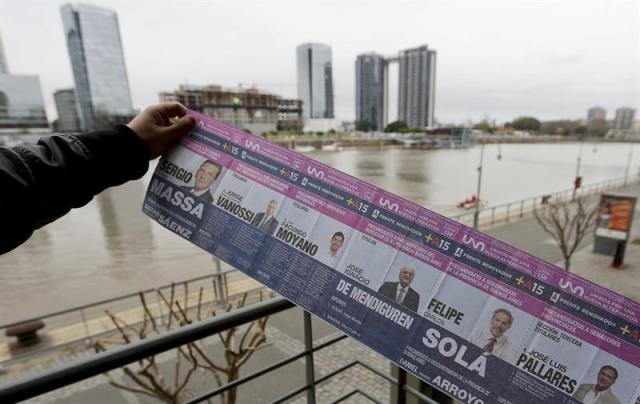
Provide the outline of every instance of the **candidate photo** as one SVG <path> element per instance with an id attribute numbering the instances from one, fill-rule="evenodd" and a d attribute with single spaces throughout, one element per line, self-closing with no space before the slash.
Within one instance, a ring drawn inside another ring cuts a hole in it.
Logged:
<path id="1" fill-rule="evenodd" d="M 222 171 L 222 167 L 212 161 L 206 160 L 199 167 L 195 174 L 195 183 L 193 187 L 187 189 L 193 194 L 203 199 L 209 203 L 213 203 L 214 198 L 211 192 L 211 187 Z"/>
<path id="2" fill-rule="evenodd" d="M 325 261 L 330 264 L 334 264 L 338 262 L 340 252 L 344 243 L 345 236 L 342 232 L 338 231 L 333 234 L 330 240 L 329 247 L 327 254 L 328 257 Z"/>
<path id="3" fill-rule="evenodd" d="M 491 354 L 497 357 L 508 361 L 513 356 L 513 350 L 511 342 L 506 334 L 513 324 L 513 316 L 509 310 L 502 308 L 498 308 L 493 313 L 490 321 L 487 327 L 478 329 L 471 334 L 469 341 L 481 348 L 486 352 Z"/>
<path id="4" fill-rule="evenodd" d="M 599 371 L 594 384 L 581 384 L 573 395 L 573 398 L 579 399 L 586 404 L 620 404 L 619 400 L 613 393 L 611 389 L 618 377 L 618 373 L 617 369 L 609 365 L 604 365 Z"/>
<path id="5" fill-rule="evenodd" d="M 398 276 L 399 282 L 386 282 L 379 288 L 378 292 L 412 310 L 417 312 L 420 300 L 420 295 L 412 288 L 410 286 L 415 276 L 415 271 L 412 267 L 406 266 L 400 269 Z"/>
<path id="6" fill-rule="evenodd" d="M 275 219 L 274 215 L 277 210 L 278 206 L 278 202 L 273 199 L 268 202 L 264 212 L 260 212 L 255 215 L 251 223 L 254 226 L 268 234 L 272 236 L 278 226 L 279 222 Z"/>

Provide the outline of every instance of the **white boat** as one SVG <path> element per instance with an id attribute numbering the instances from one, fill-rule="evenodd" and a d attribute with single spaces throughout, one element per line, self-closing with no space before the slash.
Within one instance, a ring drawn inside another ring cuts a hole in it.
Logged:
<path id="1" fill-rule="evenodd" d="M 322 150 L 325 151 L 339 151 L 343 149 L 337 144 L 339 143 L 336 142 L 330 142 L 332 143 L 324 144 L 322 146 Z"/>
<path id="2" fill-rule="evenodd" d="M 295 151 L 304 153 L 316 151 L 316 148 L 312 145 L 306 144 L 308 145 L 296 145 L 295 147 Z"/>
<path id="3" fill-rule="evenodd" d="M 438 140 L 429 138 L 424 135 L 417 134 L 406 136 L 398 139 L 404 146 L 404 148 L 408 148 L 413 149 L 413 148 L 426 149 L 434 149 L 439 148 L 439 144 Z"/>

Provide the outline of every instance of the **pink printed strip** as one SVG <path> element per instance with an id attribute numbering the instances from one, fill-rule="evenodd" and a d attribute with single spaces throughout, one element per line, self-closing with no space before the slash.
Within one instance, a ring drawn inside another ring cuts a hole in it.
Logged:
<path id="1" fill-rule="evenodd" d="M 281 153 L 289 159 L 297 159 L 294 164 L 298 166 L 302 160 L 302 169 L 308 174 L 331 186 L 335 186 L 357 195 L 383 209 L 396 208 L 397 213 L 410 220 L 416 208 L 415 221 L 422 226 L 446 237 L 451 238 L 463 244 L 474 244 L 483 243 L 492 247 L 492 254 L 484 253 L 510 267 L 542 280 L 551 282 L 552 286 L 563 288 L 564 271 L 535 257 L 529 255 L 508 245 L 453 221 L 367 183 L 327 166 L 285 149 L 200 114 L 192 113 L 204 122 L 205 128 L 239 145 L 252 148 L 254 144 L 271 154 Z M 590 298 L 588 302 L 637 324 L 640 322 L 640 305 L 614 292 L 605 290 L 592 283 L 574 275 L 568 274 L 572 281 L 581 286 Z M 323 212 L 331 215 L 335 218 L 335 212 Z M 284 165 L 289 163 L 281 161 Z M 348 221 L 353 222 L 355 218 Z"/>
<path id="2" fill-rule="evenodd" d="M 367 219 L 362 219 L 357 227 L 359 231 L 403 252 L 472 286 L 504 302 L 515 306 L 540 320 L 548 322 L 542 315 L 544 309 L 554 308 L 534 298 L 477 271 L 432 249 L 430 255 L 425 254 L 423 249 L 421 253 L 416 254 L 418 244 L 411 240 L 407 240 L 404 236 Z M 575 334 L 568 329 L 566 324 L 560 328 L 594 346 L 604 350 L 619 358 L 636 366 L 640 366 L 640 351 L 634 346 L 591 325 L 568 314 L 562 312 L 563 314 L 572 318 L 585 329 L 598 330 L 591 333 L 577 329 Z M 514 304 L 514 300 L 505 299 L 503 293 L 498 293 L 499 289 L 506 289 L 511 291 L 510 295 L 516 295 L 522 304 L 518 306 Z M 473 276 L 464 276 L 461 271 L 457 273 L 449 271 L 447 265 L 450 261 L 451 266 L 457 266 L 465 268 L 467 274 L 473 273 Z M 486 291 L 479 285 L 494 284 L 499 286 Z M 405 248 L 399 248 L 408 242 L 414 243 Z M 471 279 L 477 279 L 476 283 Z"/>

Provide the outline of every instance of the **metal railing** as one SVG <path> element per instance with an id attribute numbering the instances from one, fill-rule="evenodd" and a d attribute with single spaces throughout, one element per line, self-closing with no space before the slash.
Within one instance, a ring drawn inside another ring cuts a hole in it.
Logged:
<path id="1" fill-rule="evenodd" d="M 159 335 L 136 341 L 48 371 L 0 387 L 0 402 L 16 402 L 32 398 L 146 358 L 251 322 L 264 317 L 291 309 L 297 306 L 283 298 L 275 298 L 172 330 Z M 430 398 L 405 383 L 405 377 L 395 378 L 359 360 L 352 361 L 320 377 L 316 377 L 314 369 L 314 354 L 346 338 L 346 335 L 339 335 L 321 344 L 315 346 L 312 337 L 312 324 L 310 314 L 304 311 L 304 350 L 194 398 L 187 403 L 197 403 L 207 400 L 233 388 L 237 388 L 249 382 L 304 357 L 306 372 L 305 383 L 272 401 L 272 403 L 280 403 L 306 392 L 307 402 L 312 404 L 316 403 L 316 390 L 317 386 L 354 367 L 360 367 L 375 374 L 395 387 L 398 402 L 405 402 L 407 393 L 427 404 L 438 404 Z M 356 395 L 360 395 L 376 403 L 381 402 L 359 387 L 355 388 L 332 402 L 338 403 Z"/>
<path id="2" fill-rule="evenodd" d="M 481 208 L 479 211 L 479 227 L 488 226 L 503 222 L 509 222 L 516 219 L 521 219 L 533 213 L 535 209 L 549 202 L 568 202 L 573 198 L 574 188 L 563 190 L 543 195 L 536 196 L 498 205 Z M 621 188 L 640 181 L 640 175 L 631 175 L 629 176 L 603 181 L 580 187 L 576 192 L 576 197 L 583 197 L 595 195 L 604 192 Z M 448 216 L 452 219 L 464 224 L 471 226 L 475 213 L 475 209 L 471 209 L 467 212 L 456 215 Z"/>
<path id="3" fill-rule="evenodd" d="M 90 333 L 88 323 L 92 320 L 105 317 L 105 311 L 108 307 L 113 311 L 119 309 L 125 310 L 136 308 L 140 294 L 144 295 L 148 302 L 155 301 L 160 311 L 162 306 L 157 293 L 174 287 L 187 289 L 191 285 L 212 287 L 214 301 L 221 304 L 229 298 L 228 275 L 232 273 L 240 273 L 236 268 L 226 270 L 217 272 L 211 275 L 207 275 L 148 289 L 74 307 L 8 323 L 0 324 L 0 332 L 12 326 L 36 320 L 46 321 L 47 327 L 44 332 L 45 336 L 52 328 L 57 329 L 78 324 L 82 324 L 84 331 L 84 335 L 59 344 L 13 356 L 9 359 L 0 362 L 0 370 L 9 366 L 14 363 L 20 362 L 36 356 L 45 355 L 52 352 L 84 342 L 86 346 L 90 345 L 95 338 L 116 330 L 115 326 L 111 329 L 106 329 L 98 333 Z M 148 294 L 155 294 L 155 299 L 146 298 Z M 9 338 L 0 337 L 0 342 Z"/>

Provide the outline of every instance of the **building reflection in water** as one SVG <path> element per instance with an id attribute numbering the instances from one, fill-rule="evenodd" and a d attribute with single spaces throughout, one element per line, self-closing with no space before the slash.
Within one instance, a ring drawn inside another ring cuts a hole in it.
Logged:
<path id="1" fill-rule="evenodd" d="M 151 222 L 148 217 L 141 212 L 145 189 L 145 184 L 141 181 L 133 181 L 114 188 L 108 189 L 97 196 L 97 200 L 103 232 L 105 245 L 112 265 L 123 269 L 123 271 L 114 271 L 113 275 L 119 278 L 127 275 L 128 270 L 132 268 L 144 267 L 150 264 L 152 252 L 155 247 L 153 234 L 151 230 Z"/>

